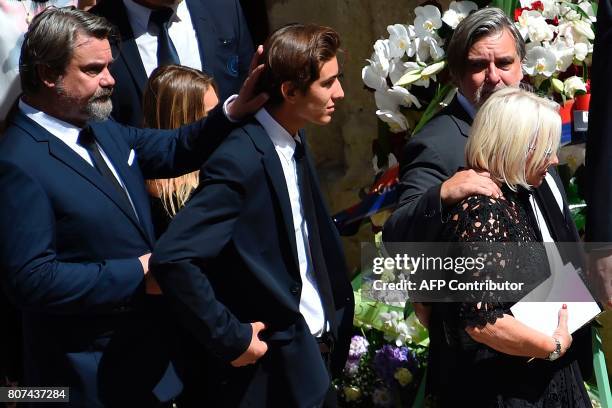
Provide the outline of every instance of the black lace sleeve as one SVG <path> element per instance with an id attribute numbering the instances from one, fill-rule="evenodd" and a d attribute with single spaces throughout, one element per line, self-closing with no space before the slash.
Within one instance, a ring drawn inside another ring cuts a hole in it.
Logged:
<path id="1" fill-rule="evenodd" d="M 522 293 L 515 294 L 517 300 L 533 288 L 541 279 L 541 266 L 538 262 L 534 263 L 534 259 L 546 259 L 545 252 L 541 244 L 535 242 L 535 234 L 522 204 L 514 194 L 506 194 L 505 198 L 495 199 L 484 196 L 471 196 L 461 202 L 451 211 L 447 231 L 449 241 L 460 242 L 452 256 L 484 257 L 484 269 L 468 274 L 458 275 L 459 279 L 465 282 L 506 281 L 517 281 L 525 283 Z M 462 293 L 462 300 L 457 309 L 459 323 L 464 327 L 492 324 L 505 313 L 509 313 L 510 304 L 506 293 L 484 289 Z"/>

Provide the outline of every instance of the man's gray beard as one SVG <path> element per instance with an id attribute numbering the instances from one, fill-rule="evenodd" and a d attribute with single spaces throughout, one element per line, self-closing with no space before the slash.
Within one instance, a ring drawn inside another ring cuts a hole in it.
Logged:
<path id="1" fill-rule="evenodd" d="M 87 115 L 87 121 L 103 121 L 109 118 L 113 107 L 110 97 L 112 93 L 112 89 L 110 90 L 102 88 L 102 89 L 96 92 L 89 100 L 84 108 L 84 111 Z M 70 95 L 65 90 L 62 79 L 57 84 L 57 92 L 62 96 L 70 103 L 78 104 L 78 102 Z"/>
<path id="2" fill-rule="evenodd" d="M 112 102 L 109 95 L 108 97 L 101 99 L 98 97 L 94 97 L 88 101 L 85 110 L 88 114 L 89 120 L 94 121 L 103 121 L 107 119 L 110 115 L 113 107 Z"/>
<path id="3" fill-rule="evenodd" d="M 501 81 L 494 89 L 490 90 L 485 90 L 484 84 L 479 87 L 476 91 L 475 98 L 474 103 L 475 101 L 475 107 L 477 108 L 481 107 L 484 102 L 495 92 L 506 87 L 506 85 Z"/>

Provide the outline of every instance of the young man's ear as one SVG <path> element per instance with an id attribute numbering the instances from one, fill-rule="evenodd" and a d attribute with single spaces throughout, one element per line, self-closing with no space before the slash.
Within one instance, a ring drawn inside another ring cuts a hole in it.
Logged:
<path id="1" fill-rule="evenodd" d="M 49 66 L 40 64 L 42 65 L 36 65 L 36 69 L 39 77 L 44 86 L 48 88 L 55 88 L 58 80 L 60 76 L 57 71 L 50 68 Z"/>
<path id="2" fill-rule="evenodd" d="M 290 103 L 294 103 L 298 90 L 294 83 L 290 81 L 286 81 L 281 84 L 280 90 L 284 100 Z"/>

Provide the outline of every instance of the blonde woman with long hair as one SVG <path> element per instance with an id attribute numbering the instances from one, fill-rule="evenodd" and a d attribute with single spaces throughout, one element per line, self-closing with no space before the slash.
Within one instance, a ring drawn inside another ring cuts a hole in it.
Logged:
<path id="1" fill-rule="evenodd" d="M 564 304 L 558 314 L 558 328 L 552 333 L 541 333 L 523 324 L 513 317 L 507 297 L 500 297 L 501 291 L 477 291 L 453 303 L 433 303 L 430 324 L 430 360 L 428 377 L 430 393 L 439 406 L 500 407 L 591 407 L 577 360 L 576 350 L 567 327 L 568 311 Z M 456 250 L 467 256 L 476 246 L 480 254 L 489 255 L 486 268 L 459 279 L 474 278 L 481 282 L 488 278 L 497 281 L 510 277 L 511 282 L 526 282 L 534 287 L 545 279 L 550 273 L 546 252 L 541 244 L 542 236 L 530 203 L 532 191 L 543 183 L 550 167 L 559 163 L 556 154 L 560 142 L 561 122 L 557 104 L 518 88 L 510 87 L 495 92 L 480 108 L 475 118 L 465 150 L 467 168 L 488 172 L 504 194 L 499 198 L 477 195 L 468 197 L 449 210 L 442 241 L 482 244 L 458 245 Z"/>
<path id="2" fill-rule="evenodd" d="M 173 129 L 196 121 L 207 115 L 207 113 L 219 103 L 215 85 L 212 78 L 198 70 L 183 66 L 173 65 L 159 67 L 153 71 L 146 85 L 143 97 L 144 127 L 163 129 Z M 176 178 L 149 180 L 147 184 L 149 193 L 152 197 L 152 213 L 156 236 L 159 237 L 166 229 L 170 221 L 184 205 L 199 182 L 199 170 Z"/>

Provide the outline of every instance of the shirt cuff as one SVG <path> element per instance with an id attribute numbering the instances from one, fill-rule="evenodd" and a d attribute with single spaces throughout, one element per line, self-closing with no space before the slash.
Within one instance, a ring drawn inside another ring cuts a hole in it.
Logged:
<path id="1" fill-rule="evenodd" d="M 223 104 L 223 112 L 226 117 L 229 121 L 233 123 L 237 123 L 241 121 L 235 119 L 230 116 L 228 109 L 229 104 L 230 104 L 239 96 L 236 94 L 234 94 L 229 97 L 226 100 Z"/>

